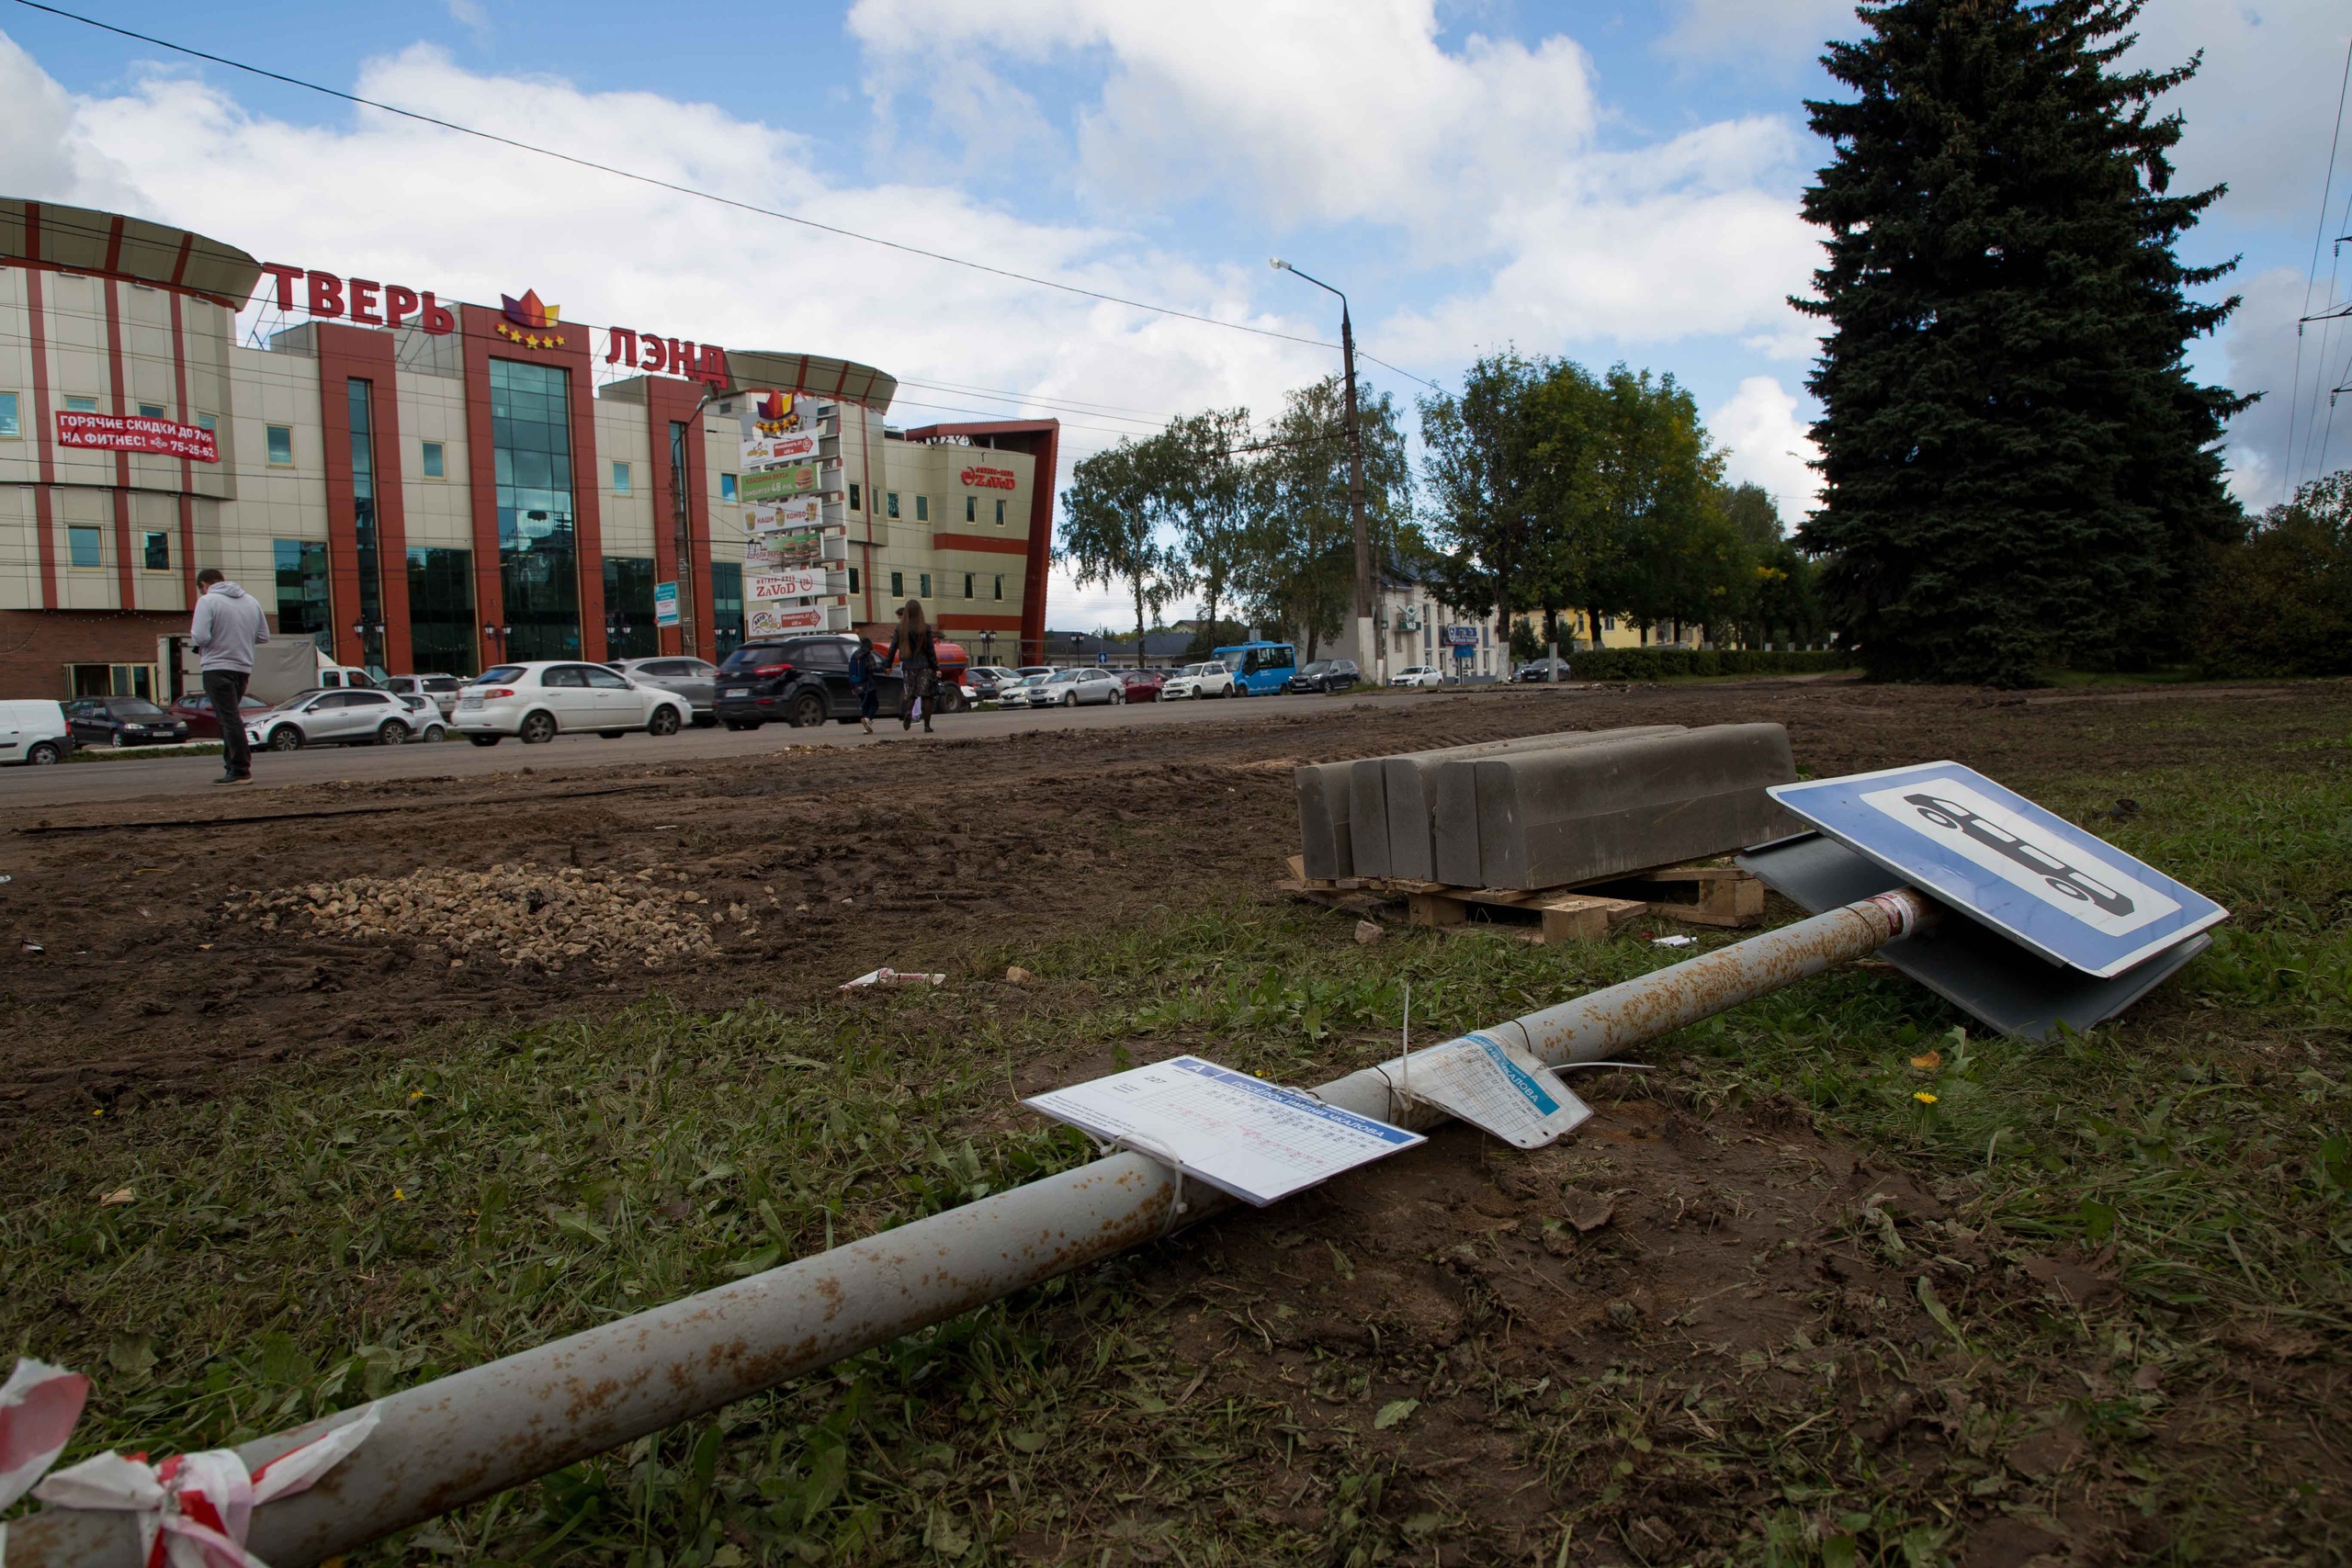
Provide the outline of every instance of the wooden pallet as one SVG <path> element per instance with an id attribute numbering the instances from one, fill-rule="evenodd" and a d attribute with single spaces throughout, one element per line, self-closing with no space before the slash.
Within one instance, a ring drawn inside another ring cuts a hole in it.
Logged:
<path id="1" fill-rule="evenodd" d="M 1602 941 L 1618 926 L 1646 914 L 1675 920 L 1727 927 L 1748 927 L 1761 922 L 1764 887 L 1746 872 L 1726 865 L 1659 868 L 1600 883 L 1535 890 L 1468 888 L 1411 879 L 1380 878 L 1307 879 L 1302 855 L 1288 856 L 1290 876 L 1276 883 L 1278 889 L 1335 907 L 1359 908 L 1366 896 L 1405 898 L 1410 924 L 1440 931 L 1467 926 L 1472 905 L 1523 910 L 1537 916 L 1541 942 L 1555 942 Z"/>

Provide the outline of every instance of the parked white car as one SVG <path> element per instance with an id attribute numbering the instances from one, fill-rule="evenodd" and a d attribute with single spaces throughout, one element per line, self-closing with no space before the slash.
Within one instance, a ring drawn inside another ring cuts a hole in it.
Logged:
<path id="1" fill-rule="evenodd" d="M 371 689 L 334 689 L 302 693 L 247 720 L 248 742 L 256 749 L 288 751 L 322 744 L 402 744 L 413 738 L 437 741 L 446 738 L 447 728 L 428 696 L 404 698 L 389 692 Z"/>
<path id="2" fill-rule="evenodd" d="M 383 689 L 402 696 L 423 695 L 432 702 L 445 721 L 454 710 L 461 683 L 456 676 L 437 673 L 390 675 L 382 682 Z"/>
<path id="3" fill-rule="evenodd" d="M 1441 687 L 1446 683 L 1447 677 L 1440 668 L 1434 666 L 1419 665 L 1402 670 L 1391 678 L 1390 684 L 1395 687 L 1425 688 Z"/>
<path id="4" fill-rule="evenodd" d="M 546 743 L 560 733 L 589 732 L 610 739 L 639 729 L 658 737 L 673 735 L 693 720 L 688 700 L 674 693 L 639 684 L 608 667 L 577 661 L 538 661 L 494 666 L 462 690 L 453 721 L 455 730 L 478 746 L 491 746 L 512 735 L 526 744 Z"/>
<path id="5" fill-rule="evenodd" d="M 64 761 L 75 745 L 61 703 L 53 700 L 23 699 L 0 701 L 0 763 L 52 764 Z"/>
<path id="6" fill-rule="evenodd" d="M 1199 699 L 1234 696 L 1234 682 L 1232 671 L 1221 662 L 1215 660 L 1185 666 L 1169 678 L 1162 687 L 1160 701 L 1186 698 Z"/>

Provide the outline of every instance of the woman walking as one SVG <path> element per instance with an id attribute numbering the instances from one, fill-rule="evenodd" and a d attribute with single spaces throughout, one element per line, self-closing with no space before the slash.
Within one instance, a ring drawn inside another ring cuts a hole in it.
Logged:
<path id="1" fill-rule="evenodd" d="M 932 733 L 931 705 L 935 684 L 937 664 L 933 635 L 919 600 L 909 599 L 899 612 L 886 666 L 900 667 L 903 671 L 903 694 L 900 716 L 902 730 L 910 728 L 915 716 L 921 716 L 924 732 Z"/>

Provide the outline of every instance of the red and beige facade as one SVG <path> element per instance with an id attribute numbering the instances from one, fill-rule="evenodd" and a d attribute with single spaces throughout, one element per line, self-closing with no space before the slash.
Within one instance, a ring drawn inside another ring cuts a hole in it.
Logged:
<path id="1" fill-rule="evenodd" d="M 565 321 L 529 292 L 494 307 L 440 300 L 424 289 L 261 263 L 224 243 L 132 217 L 0 198 L 0 697 L 175 691 L 198 570 L 217 565 L 259 598 L 280 633 L 310 634 L 344 663 L 467 674 L 506 658 L 726 652 L 743 629 L 744 509 L 734 497 L 750 393 L 791 389 L 817 411 L 824 517 L 847 532 L 852 622 L 882 623 L 909 597 L 978 659 L 1027 662 L 1042 651 L 1057 425 L 1051 421 L 889 427 L 890 378 L 839 359 L 737 351 Z M 676 582 L 681 625 L 657 626 L 654 584 Z"/>

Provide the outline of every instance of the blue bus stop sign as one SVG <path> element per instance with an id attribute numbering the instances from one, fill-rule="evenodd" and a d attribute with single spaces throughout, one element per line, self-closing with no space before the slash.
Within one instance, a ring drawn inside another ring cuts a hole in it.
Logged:
<path id="1" fill-rule="evenodd" d="M 1883 869 L 2052 962 L 2102 978 L 2114 976 L 2224 919 L 2228 911 L 2201 895 L 1969 768 L 1948 761 L 1837 778 L 1771 786 L 1768 793 L 1794 814 Z"/>

